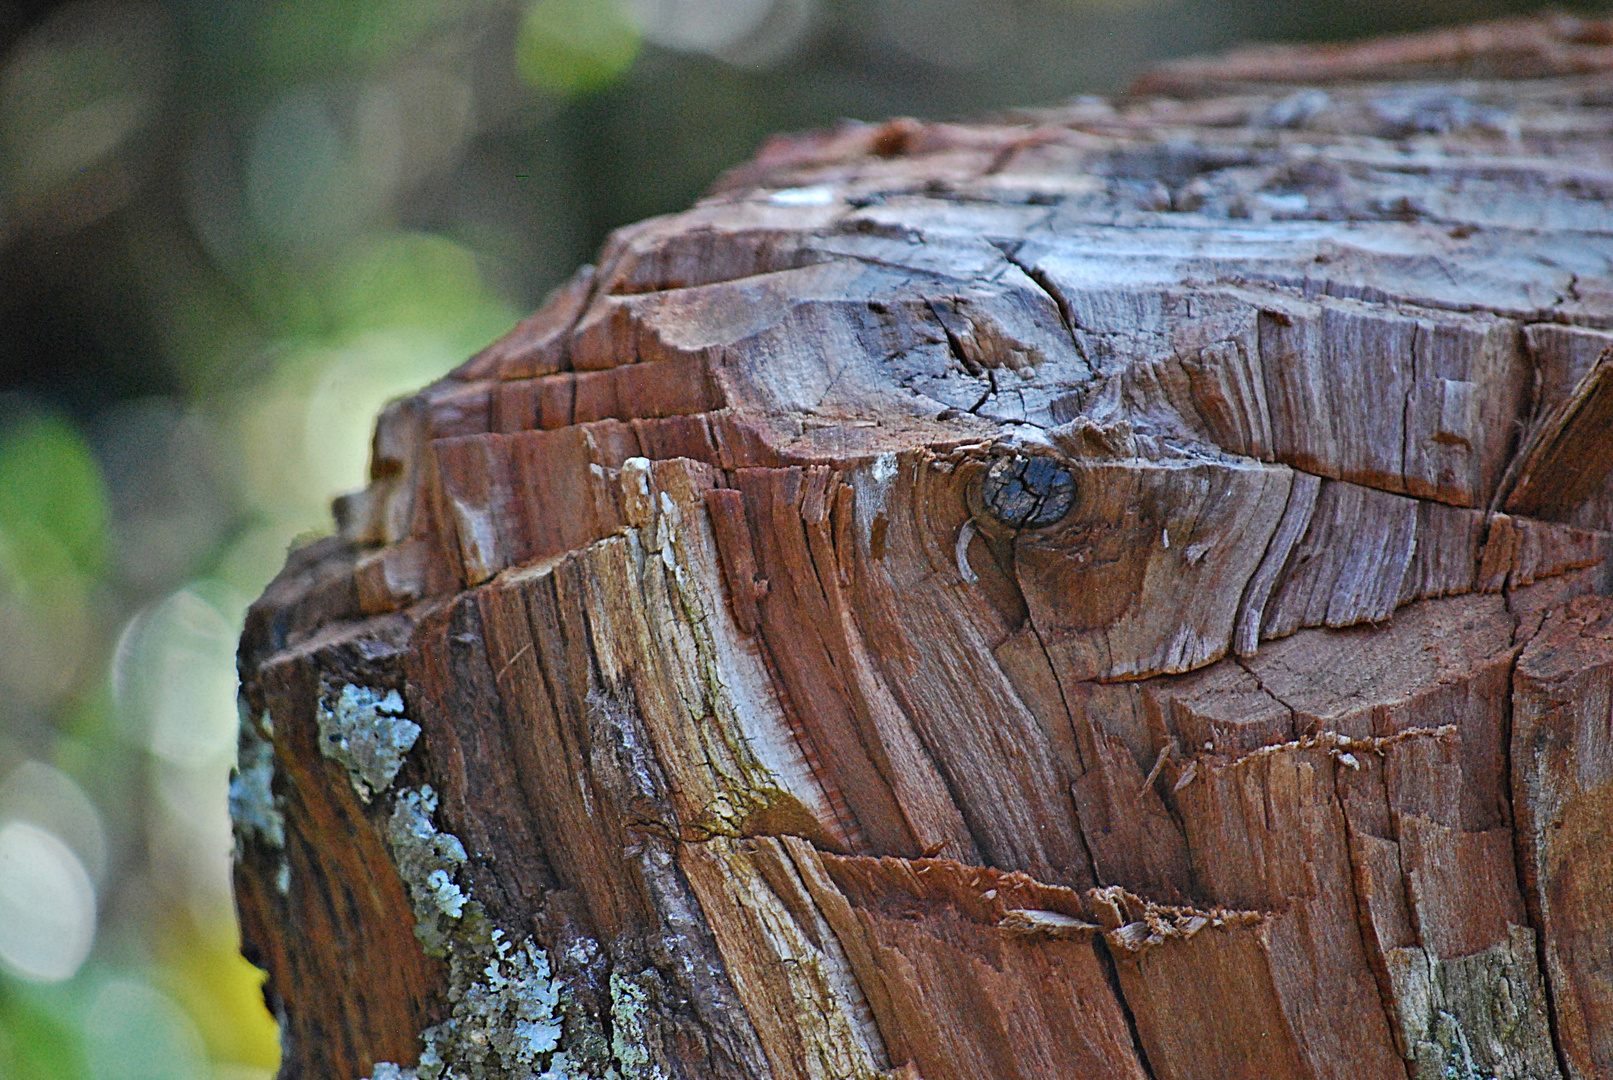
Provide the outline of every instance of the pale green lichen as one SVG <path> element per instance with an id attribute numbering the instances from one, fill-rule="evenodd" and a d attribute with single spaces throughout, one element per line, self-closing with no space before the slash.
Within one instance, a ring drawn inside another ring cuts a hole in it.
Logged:
<path id="1" fill-rule="evenodd" d="M 235 856 L 238 860 L 244 853 L 246 845 L 254 840 L 268 848 L 281 853 L 274 874 L 275 887 L 282 896 L 290 894 L 290 867 L 284 855 L 285 839 L 285 821 L 279 800 L 272 791 L 276 768 L 276 752 L 273 742 L 273 722 L 267 710 L 255 721 L 244 697 L 238 701 L 239 719 L 238 762 L 229 782 L 228 803 L 235 843 Z"/>
<path id="2" fill-rule="evenodd" d="M 433 820 L 439 802 L 436 793 L 427 786 L 398 793 L 388 824 L 388 836 L 396 866 L 409 891 L 418 935 L 429 954 L 449 959 L 450 1018 L 422 1032 L 423 1049 L 417 1067 L 405 1069 L 393 1063 L 376 1063 L 371 1080 L 482 1080 L 486 1078 L 530 1078 L 548 1075 L 565 1056 L 557 1052 L 561 1034 L 561 988 L 552 978 L 548 957 L 531 939 L 517 948 L 489 923 L 481 907 L 465 893 L 456 880 L 468 854 L 456 836 L 438 829 Z"/>
<path id="3" fill-rule="evenodd" d="M 474 950 L 484 962 L 477 977 L 471 958 L 456 951 L 452 958 L 449 998 L 454 1004 L 451 1018 L 421 1033 L 425 1046 L 413 1075 L 419 1080 L 482 1080 L 486 1078 L 566 1077 L 570 1075 L 559 1047 L 563 1026 L 560 1019 L 561 989 L 552 978 L 547 955 L 530 939 L 518 948 L 511 945 L 496 928 L 490 934 L 490 948 Z"/>
<path id="4" fill-rule="evenodd" d="M 611 1052 L 622 1080 L 664 1080 L 664 1073 L 654 1061 L 649 1051 L 651 1032 L 647 1020 L 649 996 L 643 984 L 612 971 L 609 981 L 612 1025 Z"/>
<path id="5" fill-rule="evenodd" d="M 420 727 L 405 717 L 403 699 L 395 689 L 384 693 L 368 687 L 344 683 L 338 691 L 327 683 L 322 690 L 316 717 L 320 733 L 320 747 L 323 755 L 345 766 L 356 792 L 367 803 L 376 792 L 385 790 L 392 782 L 421 731 Z"/>
<path id="6" fill-rule="evenodd" d="M 567 1019 L 578 1012 L 564 985 L 554 977 L 549 957 L 533 938 L 516 946 L 489 922 L 481 905 L 463 890 L 456 878 L 468 858 L 462 842 L 433 823 L 439 797 L 428 787 L 399 791 L 388 825 L 388 835 L 397 869 L 408 889 L 417 922 L 416 933 L 431 954 L 448 959 L 450 1018 L 421 1032 L 422 1051 L 417 1065 L 409 1069 L 390 1062 L 375 1063 L 370 1080 L 665 1080 L 647 1052 L 646 990 L 630 981 L 611 976 L 613 1036 L 607 1049 L 596 1018 Z"/>
<path id="7" fill-rule="evenodd" d="M 254 839 L 273 849 L 283 850 L 285 841 L 284 817 L 272 789 L 275 772 L 275 748 L 267 734 L 272 732 L 272 723 L 266 712 L 260 722 L 255 723 L 244 700 L 240 705 L 241 714 L 237 766 L 230 780 L 228 791 L 228 806 L 239 852 L 245 842 Z"/>
<path id="8" fill-rule="evenodd" d="M 455 881 L 459 869 L 467 860 L 466 850 L 456 836 L 438 830 L 432 820 L 438 805 L 438 797 L 430 785 L 417 790 L 403 790 L 397 797 L 388 824 L 388 837 L 397 869 L 408 888 L 416 920 L 415 932 L 431 955 L 439 957 L 446 955 L 453 923 L 464 918 L 468 898 Z"/>

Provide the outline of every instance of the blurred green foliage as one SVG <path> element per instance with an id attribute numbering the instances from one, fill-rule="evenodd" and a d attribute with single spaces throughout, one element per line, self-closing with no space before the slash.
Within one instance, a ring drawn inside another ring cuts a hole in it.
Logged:
<path id="1" fill-rule="evenodd" d="M 1530 9 L 1524 0 L 898 0 L 0 0 L 0 877 L 0 1080 L 266 1080 L 279 1057 L 260 972 L 240 957 L 229 895 L 231 836 L 224 805 L 236 723 L 232 652 L 246 604 L 278 570 L 293 538 L 330 529 L 328 499 L 363 482 L 372 416 L 385 401 L 438 376 L 531 309 L 619 223 L 681 207 L 774 130 L 901 114 L 947 116 L 1119 88 L 1150 58 L 1253 38 L 1346 36 Z M 52 954 L 41 934 L 77 909 L 94 913 L 90 952 Z"/>
<path id="2" fill-rule="evenodd" d="M 0 1065 L 7 1080 L 61 1080 L 86 1076 L 86 1067 L 78 1028 L 63 1011 L 43 1005 L 19 986 L 0 986 L 0 1017 L 4 1017 L 4 1026 L 0 1028 Z"/>
<path id="3" fill-rule="evenodd" d="M 462 8 L 435 0 L 291 0 L 259 6 L 255 34 L 264 75 L 281 81 L 347 75 L 384 65 L 431 32 L 451 25 Z"/>
<path id="4" fill-rule="evenodd" d="M 85 657 L 89 600 L 106 559 L 108 507 L 96 459 L 76 427 L 56 416 L 29 414 L 0 435 L 0 638 L 8 643 L 0 652 L 0 680 L 23 701 L 45 704 L 69 686 Z"/>
<path id="5" fill-rule="evenodd" d="M 330 285 L 330 324 L 338 336 L 404 328 L 442 335 L 467 354 L 507 329 L 516 311 L 488 291 L 474 252 L 439 235 L 401 232 L 368 237 L 351 246 L 335 266 Z"/>
<path id="6" fill-rule="evenodd" d="M 73 566 L 67 574 L 99 572 L 105 560 L 109 514 L 102 477 L 93 453 L 75 426 L 53 415 L 30 415 L 0 435 L 0 533 L 8 553 L 15 553 L 6 565 L 18 567 L 9 577 L 26 588 L 48 587 L 64 558 Z M 50 570 L 28 570 L 28 555 L 50 563 Z"/>
<path id="7" fill-rule="evenodd" d="M 590 0 L 539 0 L 528 7 L 521 21 L 516 46 L 516 64 L 522 77 L 538 88 L 562 94 L 575 94 L 598 89 L 618 78 L 631 64 L 642 46 L 639 31 L 624 9 Z"/>

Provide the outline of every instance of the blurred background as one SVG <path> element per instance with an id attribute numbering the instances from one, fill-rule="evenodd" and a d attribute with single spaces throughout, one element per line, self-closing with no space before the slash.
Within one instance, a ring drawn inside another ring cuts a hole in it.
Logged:
<path id="1" fill-rule="evenodd" d="M 682 207 L 773 131 L 900 114 L 942 117 L 1120 89 L 1153 59 L 1253 40 L 1336 39 L 1532 10 L 1509 0 L 509 0 L 194 0 L 0 2 L 0 1078 L 7 1080 L 267 1080 L 278 1066 L 277 1032 L 261 1001 L 261 973 L 238 957 L 228 879 L 231 839 L 225 793 L 236 749 L 234 643 L 243 612 L 300 536 L 330 529 L 328 499 L 363 482 L 371 417 L 385 400 L 438 376 L 537 305 L 617 224 Z"/>

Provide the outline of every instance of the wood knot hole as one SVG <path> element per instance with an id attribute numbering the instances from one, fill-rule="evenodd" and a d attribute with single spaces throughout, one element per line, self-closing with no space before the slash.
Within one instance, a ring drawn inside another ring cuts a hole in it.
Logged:
<path id="1" fill-rule="evenodd" d="M 1012 528 L 1040 528 L 1056 523 L 1067 515 L 1076 500 L 1076 484 L 1071 472 L 1050 458 L 1015 456 L 998 458 L 989 468 L 982 484 L 981 494 L 984 505 L 998 521 Z"/>

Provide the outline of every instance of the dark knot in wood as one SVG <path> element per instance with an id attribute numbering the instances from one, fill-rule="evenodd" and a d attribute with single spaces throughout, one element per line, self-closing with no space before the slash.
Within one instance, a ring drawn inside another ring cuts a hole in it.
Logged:
<path id="1" fill-rule="evenodd" d="M 982 501 L 990 513 L 1003 524 L 1013 528 L 1039 528 L 1053 524 L 1065 517 L 1074 504 L 1077 492 L 1074 478 L 1070 471 L 1049 458 L 1015 456 L 1000 458 L 991 465 L 982 483 Z"/>

